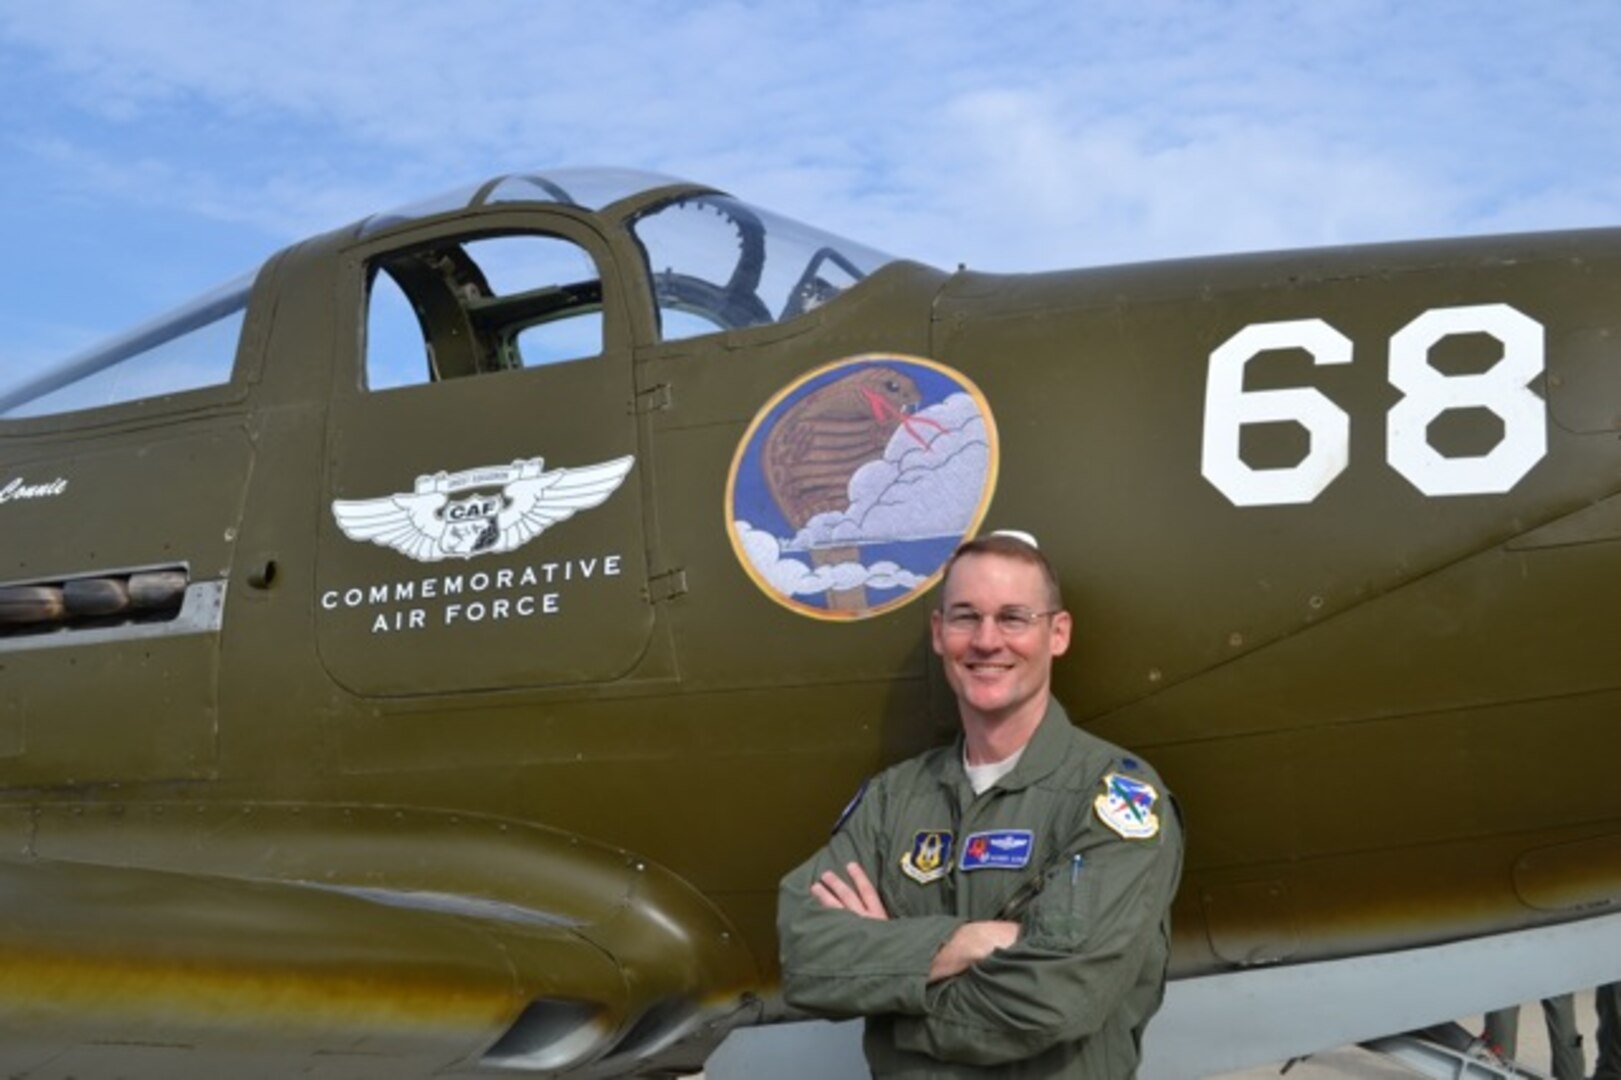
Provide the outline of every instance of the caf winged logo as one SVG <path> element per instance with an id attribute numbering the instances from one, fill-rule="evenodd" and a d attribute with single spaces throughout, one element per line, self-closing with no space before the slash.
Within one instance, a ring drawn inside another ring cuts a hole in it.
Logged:
<path id="1" fill-rule="evenodd" d="M 334 500 L 332 507 L 337 525 L 348 538 L 390 547 L 420 563 L 514 551 L 575 512 L 599 506 L 619 487 L 635 462 L 632 455 L 594 465 L 546 470 L 541 457 L 449 474 L 442 472 L 417 477 L 414 491 L 364 500 Z"/>

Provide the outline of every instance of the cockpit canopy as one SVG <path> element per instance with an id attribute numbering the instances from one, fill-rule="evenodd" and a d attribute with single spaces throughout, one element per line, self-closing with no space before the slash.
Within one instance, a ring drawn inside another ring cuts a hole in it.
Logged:
<path id="1" fill-rule="evenodd" d="M 543 173 L 511 174 L 362 220 L 349 234 L 354 242 L 380 238 L 436 216 L 544 204 L 585 213 L 619 258 L 647 277 L 658 341 L 669 341 L 784 322 L 826 303 L 893 259 L 878 252 L 702 186 L 659 174 L 622 169 L 561 169 Z M 371 389 L 450 378 L 483 370 L 557 362 L 601 350 L 601 334 L 590 321 L 602 306 L 601 270 L 580 247 L 475 230 L 468 236 L 406 250 L 376 263 L 372 276 L 407 321 L 426 319 L 424 294 L 449 297 L 458 319 L 490 343 L 478 357 L 437 356 L 432 337 L 400 354 L 426 356 L 425 374 L 373 369 Z M 253 281 L 250 275 L 161 318 L 61 362 L 38 369 L 0 372 L 0 420 L 48 415 L 228 384 Z"/>
<path id="2" fill-rule="evenodd" d="M 783 321 L 820 305 L 894 258 L 714 190 L 661 174 L 624 169 L 562 169 L 542 174 L 515 174 L 451 192 L 362 222 L 357 231 L 363 237 L 421 217 L 459 210 L 526 202 L 545 202 L 592 211 L 610 228 L 630 233 L 641 251 L 659 309 L 662 339 L 668 340 Z"/>

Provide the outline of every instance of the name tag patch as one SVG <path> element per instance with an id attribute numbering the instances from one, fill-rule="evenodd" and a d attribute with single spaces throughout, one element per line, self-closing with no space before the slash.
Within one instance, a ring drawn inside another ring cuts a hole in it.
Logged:
<path id="1" fill-rule="evenodd" d="M 985 869 L 1021 869 L 1029 864 L 1033 850 L 1033 831 L 1024 829 L 1010 829 L 974 833 L 965 838 L 960 864 L 962 871 Z"/>

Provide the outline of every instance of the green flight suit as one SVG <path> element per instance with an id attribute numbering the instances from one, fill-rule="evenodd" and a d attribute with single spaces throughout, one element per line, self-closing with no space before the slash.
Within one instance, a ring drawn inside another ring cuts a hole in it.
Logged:
<path id="1" fill-rule="evenodd" d="M 1119 1080 L 1135 1075 L 1144 1027 L 1162 1000 L 1170 942 L 1169 907 L 1181 874 L 1182 832 L 1176 809 L 1156 775 L 1139 759 L 1073 726 L 1054 701 L 1013 770 L 976 797 L 963 770 L 961 741 L 902 763 L 873 778 L 823 849 L 784 878 L 778 897 L 784 997 L 790 1004 L 827 1017 L 866 1016 L 864 1050 L 875 1077 L 1071 1077 Z M 964 922 L 1005 918 L 1022 923 L 1020 939 L 957 976 L 929 985 L 926 976 L 938 947 Z M 821 906 L 808 891 L 818 874 L 854 861 L 870 875 L 891 918 L 884 922 Z M 1026 831 L 1032 845 L 1018 854 Z"/>

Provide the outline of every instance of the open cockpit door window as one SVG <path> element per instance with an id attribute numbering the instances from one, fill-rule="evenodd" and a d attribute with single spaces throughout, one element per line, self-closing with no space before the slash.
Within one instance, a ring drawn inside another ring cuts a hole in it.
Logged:
<path id="1" fill-rule="evenodd" d="M 512 234 L 472 239 L 453 239 L 388 254 L 372 263 L 367 330 L 367 387 L 376 390 L 599 357 L 603 349 L 602 282 L 589 253 L 575 244 L 552 235 Z"/>
<path id="2" fill-rule="evenodd" d="M 328 439 L 327 490 L 318 573 L 318 642 L 324 662 L 340 682 L 361 694 L 395 695 L 596 683 L 621 677 L 635 666 L 650 635 L 629 320 L 605 240 L 574 210 L 515 209 L 482 216 L 474 229 L 465 220 L 431 224 L 360 244 L 346 262 L 343 309 L 353 312 L 337 339 L 355 355 L 339 358 Z"/>

